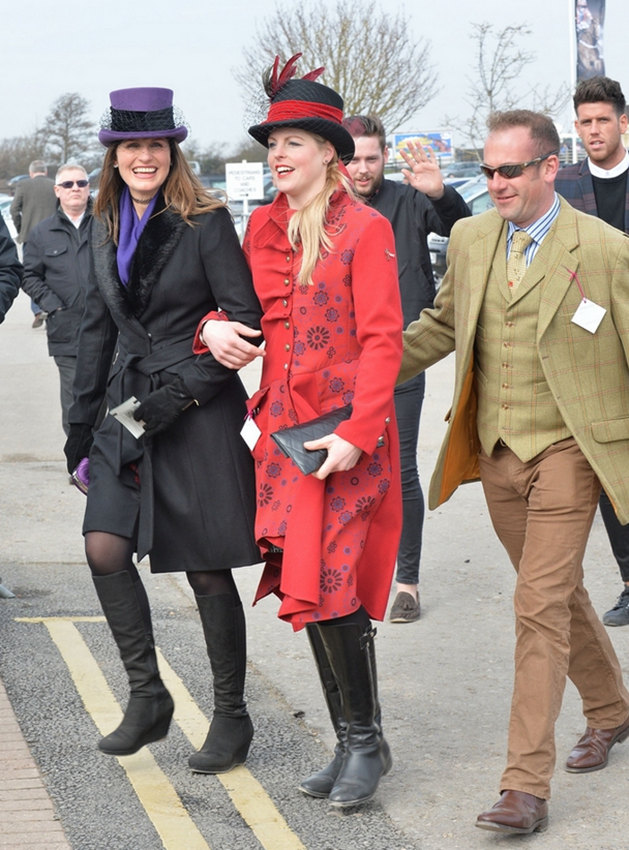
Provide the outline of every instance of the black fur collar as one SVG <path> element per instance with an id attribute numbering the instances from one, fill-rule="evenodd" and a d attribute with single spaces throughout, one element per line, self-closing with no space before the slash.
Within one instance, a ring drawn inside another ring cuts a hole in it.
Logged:
<path id="1" fill-rule="evenodd" d="M 118 274 L 116 258 L 116 247 L 106 234 L 106 230 L 102 222 L 95 219 L 92 235 L 92 247 L 94 267 L 99 288 L 105 300 L 114 313 L 140 318 L 149 301 L 151 291 L 180 240 L 181 235 L 186 225 L 181 216 L 166 209 L 160 194 L 151 218 L 141 234 L 132 263 L 128 287 L 123 285 Z"/>

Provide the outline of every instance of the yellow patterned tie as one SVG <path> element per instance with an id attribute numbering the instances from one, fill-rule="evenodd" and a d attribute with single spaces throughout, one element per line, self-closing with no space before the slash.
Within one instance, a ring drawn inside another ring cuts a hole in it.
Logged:
<path id="1" fill-rule="evenodd" d="M 512 237 L 511 248 L 507 264 L 507 277 L 512 293 L 514 293 L 524 276 L 526 269 L 525 251 L 532 240 L 531 235 L 522 230 L 515 230 Z"/>

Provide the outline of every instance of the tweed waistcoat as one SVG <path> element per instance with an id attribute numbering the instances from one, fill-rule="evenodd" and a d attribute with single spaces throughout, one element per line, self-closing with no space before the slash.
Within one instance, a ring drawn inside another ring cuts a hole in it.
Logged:
<path id="1" fill-rule="evenodd" d="M 537 326 L 543 280 L 539 271 L 544 268 L 544 248 L 548 241 L 543 243 L 525 274 L 513 299 L 507 283 L 506 264 L 506 226 L 498 243 L 478 321 L 475 342 L 475 370 L 478 404 L 477 423 L 480 442 L 485 452 L 490 455 L 498 440 L 502 440 L 523 462 L 530 460 L 553 443 L 571 436 L 565 424 L 544 376 L 536 347 Z"/>

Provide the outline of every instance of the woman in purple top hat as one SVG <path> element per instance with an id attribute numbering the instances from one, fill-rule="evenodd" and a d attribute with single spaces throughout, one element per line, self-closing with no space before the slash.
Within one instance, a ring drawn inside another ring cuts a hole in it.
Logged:
<path id="1" fill-rule="evenodd" d="M 173 106 L 171 89 L 136 88 L 114 91 L 98 137 L 106 149 L 95 206 L 92 239 L 93 266 L 81 329 L 70 431 L 65 449 L 70 472 L 89 455 L 89 483 L 83 529 L 87 559 L 96 591 L 127 672 L 131 694 L 121 725 L 98 743 L 103 753 L 126 755 L 167 735 L 174 704 L 158 672 L 148 599 L 133 559 L 149 555 L 151 572 L 185 572 L 196 597 L 213 674 L 214 715 L 203 749 L 190 757 L 189 764 L 196 772 L 219 773 L 245 761 L 253 732 L 244 697 L 246 651 L 244 614 L 231 569 L 261 560 L 253 535 L 254 491 L 252 461 L 239 433 L 245 410 L 246 393 L 236 373 L 218 363 L 211 354 L 193 355 L 192 342 L 199 315 L 220 308 L 256 327 L 261 313 L 229 212 L 224 204 L 209 195 L 191 171 L 179 146 L 188 130 Z M 130 400 L 138 437 L 111 414 L 95 429 L 96 414 L 105 395 L 109 411 Z"/>

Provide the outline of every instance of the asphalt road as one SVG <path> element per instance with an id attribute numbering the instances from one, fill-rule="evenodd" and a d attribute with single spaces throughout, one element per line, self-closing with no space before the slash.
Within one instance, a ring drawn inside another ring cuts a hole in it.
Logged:
<path id="1" fill-rule="evenodd" d="M 629 847 L 629 818 L 626 801 L 629 776 L 629 745 L 614 747 L 607 770 L 582 776 L 565 773 L 560 764 L 585 727 L 576 690 L 568 684 L 557 732 L 558 765 L 554 780 L 548 832 L 510 840 L 474 828 L 475 815 L 495 802 L 504 759 L 512 675 L 513 623 L 511 604 L 513 572 L 490 527 L 479 484 L 465 486 L 442 508 L 426 515 L 422 567 L 422 619 L 411 625 L 378 624 L 377 648 L 383 721 L 395 763 L 371 804 L 350 815 L 331 811 L 325 802 L 305 798 L 296 790 L 300 778 L 327 762 L 334 742 L 305 637 L 277 619 L 274 599 L 250 609 L 260 567 L 239 570 L 236 576 L 247 613 L 249 640 L 248 701 L 257 732 L 246 767 L 219 778 L 191 775 L 186 756 L 203 740 L 211 710 L 210 675 L 194 603 L 184 578 L 144 574 L 153 609 L 156 640 L 176 696 L 177 714 L 168 738 L 127 759 L 110 758 L 95 749 L 100 727 L 113 728 L 117 701 L 125 700 L 124 672 L 100 612 L 84 561 L 80 528 L 84 497 L 66 482 L 56 369 L 46 350 L 44 329 L 32 330 L 28 299 L 22 294 L 0 328 L 0 552 L 0 576 L 17 598 L 0 600 L 0 675 L 69 840 L 74 850 L 260 850 L 466 850 L 526 845 L 545 850 L 617 850 Z M 450 358 L 429 370 L 419 452 L 423 480 L 427 483 L 443 432 L 453 380 Z M 621 589 L 602 523 L 597 516 L 585 560 L 587 583 L 598 612 L 608 609 Z M 611 635 L 629 680 L 629 627 L 613 630 Z M 245 380 L 254 389 L 256 372 L 249 369 Z"/>

